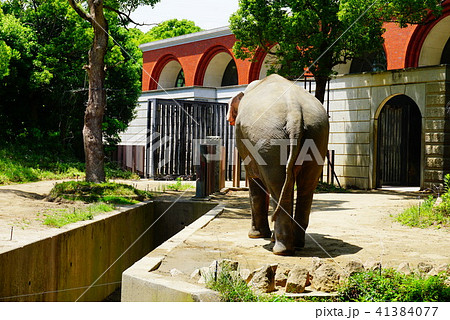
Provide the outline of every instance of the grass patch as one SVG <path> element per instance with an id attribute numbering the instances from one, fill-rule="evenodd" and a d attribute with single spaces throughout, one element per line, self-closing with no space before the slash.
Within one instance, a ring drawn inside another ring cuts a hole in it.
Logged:
<path id="1" fill-rule="evenodd" d="M 53 227 L 57 227 L 59 228 L 65 225 L 79 221 L 92 220 L 96 214 L 112 211 L 116 208 L 112 205 L 104 203 L 96 203 L 83 208 L 63 209 L 56 210 L 52 212 L 43 214 L 43 224 Z"/>
<path id="2" fill-rule="evenodd" d="M 120 204 L 125 205 L 138 203 L 138 202 L 150 199 L 152 197 L 149 192 L 137 189 L 127 184 L 113 183 L 110 182 L 97 184 L 83 181 L 70 181 L 56 184 L 52 189 L 49 196 L 50 200 L 64 199 L 74 201 L 78 200 L 91 203 L 92 202 L 102 202 L 112 204 Z"/>
<path id="3" fill-rule="evenodd" d="M 430 196 L 423 202 L 419 205 L 408 208 L 395 217 L 397 221 L 405 225 L 413 227 L 426 228 L 432 226 L 436 228 L 446 228 L 450 227 L 450 197 L 447 193 L 442 196 L 442 202 L 439 204 L 436 203 L 436 199 Z"/>
<path id="4" fill-rule="evenodd" d="M 184 191 L 191 188 L 194 188 L 194 186 L 187 184 L 182 184 L 182 179 L 183 178 L 180 177 L 176 178 L 176 182 L 172 184 L 167 185 L 166 187 L 170 190 L 177 191 Z"/>
<path id="5" fill-rule="evenodd" d="M 352 276 L 340 289 L 338 299 L 342 301 L 373 302 L 437 302 L 450 301 L 450 287 L 444 283 L 445 279 L 445 275 L 433 276 L 426 278 L 417 274 L 406 275 L 399 273 L 392 269 L 385 269 L 380 272 L 376 271 L 358 273 Z"/>

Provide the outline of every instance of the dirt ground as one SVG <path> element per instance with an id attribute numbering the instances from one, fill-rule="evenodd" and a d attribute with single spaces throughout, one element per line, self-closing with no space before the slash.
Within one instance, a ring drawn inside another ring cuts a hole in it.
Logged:
<path id="1" fill-rule="evenodd" d="M 202 229 L 197 231 L 192 237 L 175 250 L 183 253 L 183 264 L 167 258 L 162 269 L 168 270 L 175 268 L 189 275 L 197 266 L 207 266 L 212 260 L 220 258 L 232 258 L 245 262 L 247 268 L 258 267 L 265 262 L 272 263 L 276 257 L 276 262 L 311 264 L 310 257 L 319 257 L 341 263 L 353 259 L 364 263 L 369 260 L 381 261 L 384 266 L 397 267 L 401 262 L 408 261 L 413 266 L 420 262 L 427 262 L 435 264 L 450 263 L 450 231 L 446 230 L 410 228 L 395 222 L 392 216 L 409 206 L 420 202 L 420 193 L 402 193 L 382 191 L 316 194 L 304 249 L 296 252 L 295 257 L 282 257 L 275 256 L 270 252 L 273 245 L 269 239 L 249 239 L 246 234 L 250 226 L 250 211 L 247 191 L 232 191 L 225 195 L 214 196 L 213 200 L 224 202 L 226 207 L 223 213 Z M 48 202 L 44 199 L 56 181 L 45 181 L 35 183 L 16 185 L 0 186 L 0 252 L 22 245 L 31 240 L 48 236 L 55 232 L 55 228 L 46 227 L 40 220 L 45 210 L 52 210 L 70 206 L 70 204 Z M 140 181 L 132 183 L 140 188 L 153 190 L 158 189 L 158 182 Z M 182 192 L 167 192 L 164 197 L 177 197 Z M 188 248 L 201 248 L 201 257 L 195 256 L 194 250 Z M 190 198 L 194 193 L 194 189 L 185 193 L 183 197 Z M 13 241 L 9 240 L 13 226 Z M 250 249 L 252 254 L 248 255 Z"/>

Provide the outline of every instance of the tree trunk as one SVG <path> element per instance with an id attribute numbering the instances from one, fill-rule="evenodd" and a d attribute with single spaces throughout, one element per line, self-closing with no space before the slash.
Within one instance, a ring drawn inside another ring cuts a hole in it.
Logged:
<path id="1" fill-rule="evenodd" d="M 83 137 L 86 166 L 86 182 L 105 182 L 104 161 L 104 155 L 102 133 L 102 125 L 106 104 L 106 92 L 104 87 L 105 79 L 105 73 L 104 58 L 106 54 L 108 41 L 108 37 L 107 33 L 108 25 L 103 13 L 103 1 L 93 0 L 89 0 L 89 9 L 92 19 L 91 24 L 94 31 L 94 37 L 92 46 L 89 52 L 89 64 L 86 68 L 89 76 L 89 94 L 84 119 Z"/>
<path id="2" fill-rule="evenodd" d="M 328 77 L 322 76 L 315 76 L 316 88 L 315 92 L 315 96 L 323 105 L 325 96 L 327 83 L 328 81 Z"/>

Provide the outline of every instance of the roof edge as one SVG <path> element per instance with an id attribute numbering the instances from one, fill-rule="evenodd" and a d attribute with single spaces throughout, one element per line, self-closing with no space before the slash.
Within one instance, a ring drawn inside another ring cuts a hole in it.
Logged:
<path id="1" fill-rule="evenodd" d="M 233 34 L 227 25 L 226 27 L 221 27 L 189 34 L 171 38 L 159 40 L 139 45 L 139 48 L 144 52 L 158 49 L 180 45 L 200 41 L 220 37 L 225 36 Z"/>

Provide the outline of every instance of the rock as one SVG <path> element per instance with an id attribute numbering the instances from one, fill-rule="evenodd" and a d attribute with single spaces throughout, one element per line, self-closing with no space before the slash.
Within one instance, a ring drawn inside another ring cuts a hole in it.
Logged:
<path id="1" fill-rule="evenodd" d="M 402 273 L 406 275 L 410 275 L 412 272 L 410 266 L 408 262 L 402 262 L 397 269 L 397 273 L 398 272 Z"/>
<path id="2" fill-rule="evenodd" d="M 222 270 L 233 271 L 237 271 L 239 267 L 239 262 L 228 259 L 223 259 L 221 260 L 215 260 L 211 263 L 210 268 L 213 271 L 217 270 L 216 269 L 217 267 L 218 271 Z"/>
<path id="3" fill-rule="evenodd" d="M 316 257 L 313 257 L 312 259 L 312 263 L 311 272 L 314 273 L 314 271 L 318 269 L 322 264 L 323 266 L 323 262 L 320 258 Z"/>
<path id="4" fill-rule="evenodd" d="M 365 271 L 364 266 L 361 262 L 353 260 L 349 262 L 348 262 L 346 266 L 344 268 L 346 278 L 347 277 L 349 277 L 354 274 L 359 272 L 363 272 Z"/>
<path id="5" fill-rule="evenodd" d="M 184 273 L 179 270 L 175 268 L 174 268 L 170 270 L 170 273 L 172 277 L 175 277 L 183 274 Z"/>
<path id="6" fill-rule="evenodd" d="M 191 273 L 190 278 L 192 279 L 196 279 L 200 277 L 201 276 L 200 269 L 196 269 Z"/>
<path id="7" fill-rule="evenodd" d="M 267 293 L 271 292 L 275 290 L 275 275 L 273 269 L 271 265 L 267 265 L 256 270 L 255 271 L 253 276 L 249 284 L 252 289 L 258 293 Z"/>
<path id="8" fill-rule="evenodd" d="M 297 266 L 296 265 L 289 273 L 286 283 L 286 290 L 285 288 L 286 293 L 300 293 L 304 292 L 306 285 L 307 287 L 310 283 L 309 278 L 309 272 L 307 269 Z"/>
<path id="9" fill-rule="evenodd" d="M 440 273 L 444 273 L 448 275 L 450 275 L 450 265 L 446 264 L 442 264 L 440 265 L 435 268 L 437 273 L 439 274 Z"/>
<path id="10" fill-rule="evenodd" d="M 337 287 L 339 283 L 339 274 L 334 267 L 327 265 L 322 265 L 314 271 L 313 276 L 311 283 L 314 288 L 319 291 L 329 292 L 336 291 Z"/>
<path id="11" fill-rule="evenodd" d="M 433 269 L 433 265 L 427 263 L 421 262 L 417 265 L 417 270 L 418 268 L 419 272 L 423 273 L 427 273 L 429 272 Z"/>
<path id="12" fill-rule="evenodd" d="M 440 196 L 438 197 L 437 197 L 433 205 L 433 207 L 436 207 L 440 205 L 443 201 L 443 200 Z"/>
<path id="13" fill-rule="evenodd" d="M 291 272 L 292 266 L 283 264 L 280 264 L 277 269 L 275 275 L 275 285 L 281 287 L 285 287 L 288 277 L 290 270 Z"/>
<path id="14" fill-rule="evenodd" d="M 368 271 L 378 271 L 382 269 L 382 265 L 381 261 L 369 260 L 364 264 L 365 269 Z"/>
<path id="15" fill-rule="evenodd" d="M 208 267 L 203 267 L 199 269 L 200 274 L 200 278 L 198 281 L 199 284 L 204 284 L 208 281 L 214 278 L 214 272 Z"/>
<path id="16" fill-rule="evenodd" d="M 439 273 L 436 268 L 432 268 L 427 274 L 427 276 L 437 276 Z"/>
<path id="17" fill-rule="evenodd" d="M 247 283 L 249 283 L 253 276 L 253 273 L 248 269 L 241 269 L 239 272 L 241 278 Z"/>

